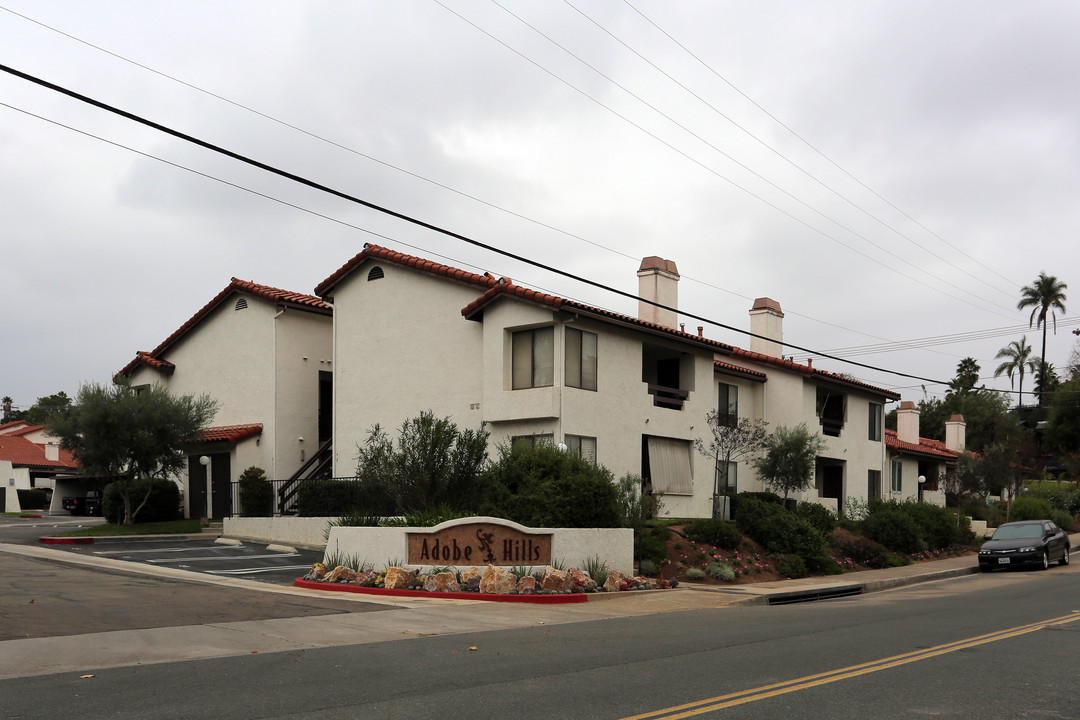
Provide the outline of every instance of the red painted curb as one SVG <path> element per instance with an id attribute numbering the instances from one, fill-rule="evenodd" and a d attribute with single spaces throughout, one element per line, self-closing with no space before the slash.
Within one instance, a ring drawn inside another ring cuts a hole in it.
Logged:
<path id="1" fill-rule="evenodd" d="M 42 515 L 38 514 L 23 514 L 18 517 L 25 519 L 39 519 L 43 517 Z"/>
<path id="2" fill-rule="evenodd" d="M 514 595 L 418 591 L 414 590 L 402 590 L 368 587 L 336 583 L 319 583 L 296 578 L 293 586 L 309 589 L 402 597 L 419 597 L 433 599 L 457 599 L 499 602 L 542 604 L 560 604 L 585 603 L 588 599 L 586 593 L 575 593 L 559 595 Z"/>
<path id="3" fill-rule="evenodd" d="M 39 543 L 44 544 L 58 544 L 87 545 L 94 544 L 94 537 L 65 537 L 43 536 L 39 538 Z"/>

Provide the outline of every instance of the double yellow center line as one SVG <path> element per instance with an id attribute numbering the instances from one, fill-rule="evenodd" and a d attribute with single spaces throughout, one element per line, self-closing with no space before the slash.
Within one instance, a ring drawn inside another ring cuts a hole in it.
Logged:
<path id="1" fill-rule="evenodd" d="M 933 647 L 788 681 L 715 697 L 651 712 L 627 717 L 621 720 L 678 720 L 819 686 L 879 671 L 957 651 L 1030 633 L 1050 627 L 1080 621 L 1080 611 L 1067 615 Z"/>

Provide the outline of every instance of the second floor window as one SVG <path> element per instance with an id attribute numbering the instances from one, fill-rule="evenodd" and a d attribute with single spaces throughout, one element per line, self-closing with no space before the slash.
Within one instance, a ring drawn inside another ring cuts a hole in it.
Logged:
<path id="1" fill-rule="evenodd" d="M 891 487 L 890 489 L 892 493 L 901 493 L 903 485 L 902 472 L 902 463 L 898 460 L 894 460 L 891 465 Z"/>
<path id="2" fill-rule="evenodd" d="M 567 327 L 565 337 L 565 382 L 566 386 L 592 390 L 597 390 L 597 334 Z"/>
<path id="3" fill-rule="evenodd" d="M 882 419 L 883 405 L 875 403 L 869 403 L 869 412 L 868 439 L 872 441 L 880 442 L 882 438 Z"/>
<path id="4" fill-rule="evenodd" d="M 518 389 L 553 386 L 554 340 L 554 327 L 546 327 L 537 329 L 514 332 L 512 336 L 512 389 Z"/>
<path id="5" fill-rule="evenodd" d="M 717 413 L 721 425 L 729 427 L 735 427 L 738 423 L 739 412 L 738 403 L 738 386 L 720 383 L 719 387 Z"/>

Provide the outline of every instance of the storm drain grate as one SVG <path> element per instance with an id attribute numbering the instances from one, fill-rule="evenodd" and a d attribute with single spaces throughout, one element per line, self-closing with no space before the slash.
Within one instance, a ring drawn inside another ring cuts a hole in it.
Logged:
<path id="1" fill-rule="evenodd" d="M 829 599 L 849 597 L 862 594 L 865 590 L 864 585 L 848 585 L 795 591 L 784 593 L 771 594 L 767 598 L 767 605 L 779 605 L 818 601 Z"/>

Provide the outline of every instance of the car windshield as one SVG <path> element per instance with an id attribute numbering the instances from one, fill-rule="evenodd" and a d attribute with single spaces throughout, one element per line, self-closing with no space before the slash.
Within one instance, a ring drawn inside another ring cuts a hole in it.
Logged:
<path id="1" fill-rule="evenodd" d="M 991 539 L 996 540 L 1025 539 L 1030 539 L 1041 538 L 1043 533 L 1042 525 L 1022 525 L 1010 526 L 1006 525 L 998 528 L 994 533 Z"/>

